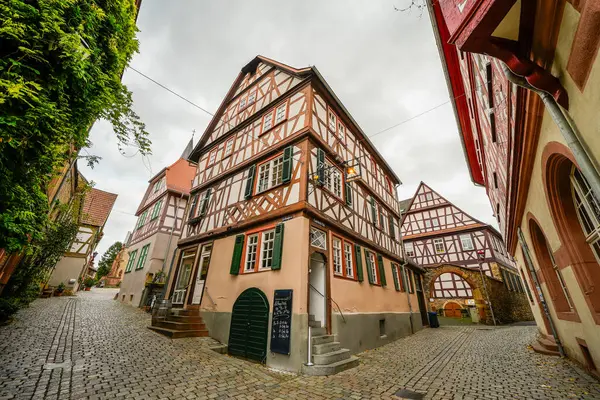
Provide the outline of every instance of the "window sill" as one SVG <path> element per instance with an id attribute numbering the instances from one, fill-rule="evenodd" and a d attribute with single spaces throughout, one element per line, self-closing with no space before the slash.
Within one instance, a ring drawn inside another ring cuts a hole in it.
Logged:
<path id="1" fill-rule="evenodd" d="M 258 137 L 260 137 L 268 133 L 277 127 L 281 125 L 287 121 L 288 119 L 289 118 L 285 118 L 285 119 L 277 123 L 265 131 L 263 131 L 260 133 Z M 262 131 L 262 126 L 261 125 L 261 129 Z"/>
<path id="2" fill-rule="evenodd" d="M 289 182 L 283 182 L 260 192 L 256 192 L 252 197 L 253 197 L 260 194 L 265 194 L 282 186 L 289 184 L 291 181 Z"/>
<path id="3" fill-rule="evenodd" d="M 346 204 L 343 198 L 338 196 L 330 190 L 323 184 L 319 185 L 318 185 L 321 189 L 322 190 L 329 194 L 336 200 L 344 205 L 346 205 Z"/>
<path id="4" fill-rule="evenodd" d="M 334 277 L 339 279 L 351 281 L 357 281 L 357 279 L 353 277 L 343 276 L 345 275 L 334 273 Z"/>
<path id="5" fill-rule="evenodd" d="M 259 273 L 263 272 L 272 271 L 272 269 L 270 268 L 260 268 L 256 270 L 246 270 L 242 271 L 239 275 L 243 275 Z"/>

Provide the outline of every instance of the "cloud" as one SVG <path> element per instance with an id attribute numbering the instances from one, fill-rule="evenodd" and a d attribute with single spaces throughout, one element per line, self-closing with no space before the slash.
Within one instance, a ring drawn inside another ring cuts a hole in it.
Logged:
<path id="1" fill-rule="evenodd" d="M 315 65 L 365 132 L 370 135 L 448 101 L 448 94 L 428 16 L 393 11 L 406 5 L 401 1 L 322 1 L 284 2 L 276 0 L 211 2 L 181 0 L 176 2 L 144 2 L 138 18 L 140 50 L 130 65 L 212 112 L 215 111 L 242 67 L 256 55 L 261 54 L 296 67 Z M 114 241 L 123 240 L 127 231 L 133 229 L 136 219 L 133 215 L 153 174 L 176 160 L 195 130 L 196 141 L 212 117 L 128 69 L 122 77 L 134 95 L 135 107 L 151 135 L 153 153 L 147 167 L 139 155 L 127 158 L 118 153 L 113 133 L 106 122 L 97 122 L 91 133 L 92 147 L 89 152 L 102 156 L 103 160 L 92 170 L 82 165 L 85 176 L 96 182 L 96 187 L 120 194 L 105 228 L 105 236 L 97 249 L 101 255 Z M 468 174 L 451 106 L 447 104 L 371 139 L 404 183 L 399 190 L 401 199 L 412 196 L 419 182 L 423 181 L 468 213 L 488 223 L 495 223 L 484 189 L 473 186 Z"/>

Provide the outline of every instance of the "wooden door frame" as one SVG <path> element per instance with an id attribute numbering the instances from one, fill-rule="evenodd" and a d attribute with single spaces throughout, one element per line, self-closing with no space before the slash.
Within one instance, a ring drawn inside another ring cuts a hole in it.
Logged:
<path id="1" fill-rule="evenodd" d="M 199 254 L 198 249 L 198 243 L 193 245 L 182 248 L 179 252 L 179 255 L 174 273 L 171 287 L 169 291 L 169 300 L 173 299 L 172 298 L 179 275 L 181 264 L 182 259 L 183 261 L 183 255 L 185 251 L 189 251 L 196 247 L 196 253 L 194 261 L 195 264 L 197 262 L 198 254 Z M 186 309 L 187 303 L 187 297 L 188 293 L 187 292 L 183 303 L 181 306 L 182 309 Z M 180 308 L 180 305 L 174 305 L 171 303 L 172 306 L 176 306 L 176 308 Z M 188 285 L 189 287 L 189 280 Z"/>
<path id="2" fill-rule="evenodd" d="M 201 260 L 202 256 L 202 248 L 210 243 L 214 248 L 214 241 L 206 241 L 208 242 L 199 243 L 197 249 L 198 252 L 196 256 L 194 270 L 191 277 L 189 284 L 190 289 L 188 290 L 186 304 L 188 306 L 196 306 L 192 304 L 193 299 L 193 295 L 195 288 L 195 284 L 197 276 L 200 271 L 200 265 L 199 261 Z M 210 268 L 210 261 L 212 257 L 212 247 L 211 252 L 208 258 L 209 266 Z M 199 304 L 196 305 L 200 307 L 202 303 L 203 292 L 202 293 Z M 206 286 L 206 279 L 205 284 Z"/>
<path id="3" fill-rule="evenodd" d="M 311 250 L 308 260 L 308 267 L 307 302 L 307 314 L 310 315 L 310 305 L 311 281 L 310 276 L 311 264 L 313 260 L 313 255 L 318 254 L 323 258 L 323 266 L 325 277 L 325 292 L 324 296 L 325 310 L 325 320 L 324 322 L 327 333 L 331 334 L 331 307 L 329 299 L 331 294 L 331 285 L 328 267 L 328 258 L 325 252 L 327 250 L 320 249 L 310 246 Z"/>

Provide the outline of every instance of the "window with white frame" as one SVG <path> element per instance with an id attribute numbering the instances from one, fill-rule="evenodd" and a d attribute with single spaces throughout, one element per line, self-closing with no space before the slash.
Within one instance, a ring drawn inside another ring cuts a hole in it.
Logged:
<path id="1" fill-rule="evenodd" d="M 373 283 L 378 284 L 379 282 L 377 273 L 377 269 L 375 255 L 374 253 L 370 251 L 366 251 L 366 254 L 367 268 L 369 268 L 371 272 L 373 280 Z"/>
<path id="2" fill-rule="evenodd" d="M 226 157 L 232 154 L 234 142 L 234 138 L 231 138 L 226 142 L 225 146 L 224 157 Z"/>
<path id="3" fill-rule="evenodd" d="M 342 240 L 336 237 L 332 237 L 332 256 L 334 271 L 334 273 L 339 274 L 343 274 L 342 255 Z"/>
<path id="4" fill-rule="evenodd" d="M 328 118 L 328 126 L 329 128 L 332 132 L 336 132 L 336 120 L 337 120 L 335 115 L 333 112 L 329 111 Z"/>
<path id="5" fill-rule="evenodd" d="M 159 191 L 163 187 L 164 181 L 165 180 L 161 179 L 157 181 L 154 186 L 154 190 L 153 190 L 155 193 Z"/>
<path id="6" fill-rule="evenodd" d="M 474 250 L 474 245 L 471 237 L 470 234 L 462 234 L 464 235 L 460 235 L 460 239 L 463 250 Z"/>
<path id="7" fill-rule="evenodd" d="M 247 237 L 246 253 L 244 269 L 246 272 L 254 271 L 256 265 L 257 257 L 258 238 L 258 234 L 252 234 Z"/>
<path id="8" fill-rule="evenodd" d="M 277 124 L 284 120 L 285 120 L 287 112 L 287 102 L 281 105 L 276 109 L 275 124 Z"/>
<path id="9" fill-rule="evenodd" d="M 354 270 L 353 247 L 351 243 L 344 242 L 344 253 L 345 269 L 345 273 L 346 277 L 354 278 Z"/>
<path id="10" fill-rule="evenodd" d="M 319 229 L 312 227 L 310 229 L 310 236 L 311 246 L 322 249 L 326 250 L 327 248 L 327 236 L 325 232 Z"/>
<path id="11" fill-rule="evenodd" d="M 436 239 L 435 238 L 433 242 L 434 244 L 434 248 L 436 253 L 443 253 L 446 251 L 445 248 L 444 240 L 440 238 Z"/>
<path id="12" fill-rule="evenodd" d="M 325 165 L 327 171 L 325 175 L 325 187 L 336 196 L 340 198 L 342 197 L 342 174 L 340 170 L 336 166 L 332 165 L 329 161 L 326 160 Z"/>
<path id="13" fill-rule="evenodd" d="M 577 168 L 573 167 L 571 175 L 571 180 L 573 199 L 580 224 L 586 237 L 586 240 L 600 264 L 600 202 L 594 194 L 587 180 Z"/>
<path id="14" fill-rule="evenodd" d="M 273 257 L 274 240 L 275 236 L 275 230 L 271 229 L 263 232 L 262 234 L 261 255 L 261 264 L 260 269 L 270 269 L 272 265 Z"/>
<path id="15" fill-rule="evenodd" d="M 431 228 L 431 220 L 425 220 L 425 228 Z"/>
<path id="16" fill-rule="evenodd" d="M 258 169 L 258 180 L 257 193 L 265 191 L 282 183 L 283 173 L 283 155 L 281 155 L 260 165 Z"/>
<path id="17" fill-rule="evenodd" d="M 439 220 L 438 218 L 434 218 L 430 221 L 432 222 L 432 226 L 435 227 L 439 227 Z"/>
<path id="18" fill-rule="evenodd" d="M 245 108 L 247 99 L 248 98 L 244 97 L 240 99 L 239 107 L 239 111 L 243 110 Z"/>
<path id="19" fill-rule="evenodd" d="M 427 192 L 425 196 L 426 200 L 430 201 L 434 198 L 433 197 L 431 192 Z"/>
<path id="20" fill-rule="evenodd" d="M 251 91 L 248 96 L 247 104 L 250 105 L 254 103 L 256 99 L 256 89 L 252 91 Z"/>
<path id="21" fill-rule="evenodd" d="M 412 242 L 408 242 L 410 243 L 404 243 L 405 252 L 406 256 L 411 257 L 415 256 L 414 255 L 414 246 Z"/>
<path id="22" fill-rule="evenodd" d="M 271 112 L 267 113 L 269 114 L 264 115 L 263 119 L 263 123 L 262 130 L 263 133 L 267 131 L 273 127 L 273 113 Z"/>
<path id="23" fill-rule="evenodd" d="M 337 129 L 337 135 L 339 139 L 343 141 L 345 138 L 345 128 L 343 124 L 338 120 Z"/>
<path id="24" fill-rule="evenodd" d="M 210 166 L 214 164 L 216 160 L 217 153 L 216 149 L 209 153 L 208 166 Z"/>

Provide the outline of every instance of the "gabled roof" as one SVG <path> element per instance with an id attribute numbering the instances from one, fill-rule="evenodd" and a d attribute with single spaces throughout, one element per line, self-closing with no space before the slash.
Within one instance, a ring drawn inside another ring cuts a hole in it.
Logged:
<path id="1" fill-rule="evenodd" d="M 118 195 L 116 194 L 92 188 L 85 196 L 80 219 L 81 224 L 91 225 L 100 227 L 104 226 L 108 217 L 109 216 Z"/>
<path id="2" fill-rule="evenodd" d="M 392 168 L 381 155 L 374 145 L 339 99 L 320 73 L 315 66 L 312 66 L 298 69 L 263 56 L 258 55 L 243 67 L 227 93 L 199 141 L 190 155 L 190 159 L 197 162 L 199 158 L 201 150 L 206 143 L 211 133 L 215 128 L 221 116 L 226 109 L 229 102 L 234 96 L 236 89 L 243 79 L 246 73 L 255 71 L 257 67 L 261 62 L 272 66 L 292 75 L 309 79 L 314 77 L 325 89 L 352 122 L 356 131 L 363 137 L 362 140 L 381 164 L 385 167 L 395 181 L 395 183 L 401 183 L 401 181 Z M 237 127 L 231 130 L 235 131 Z"/>

